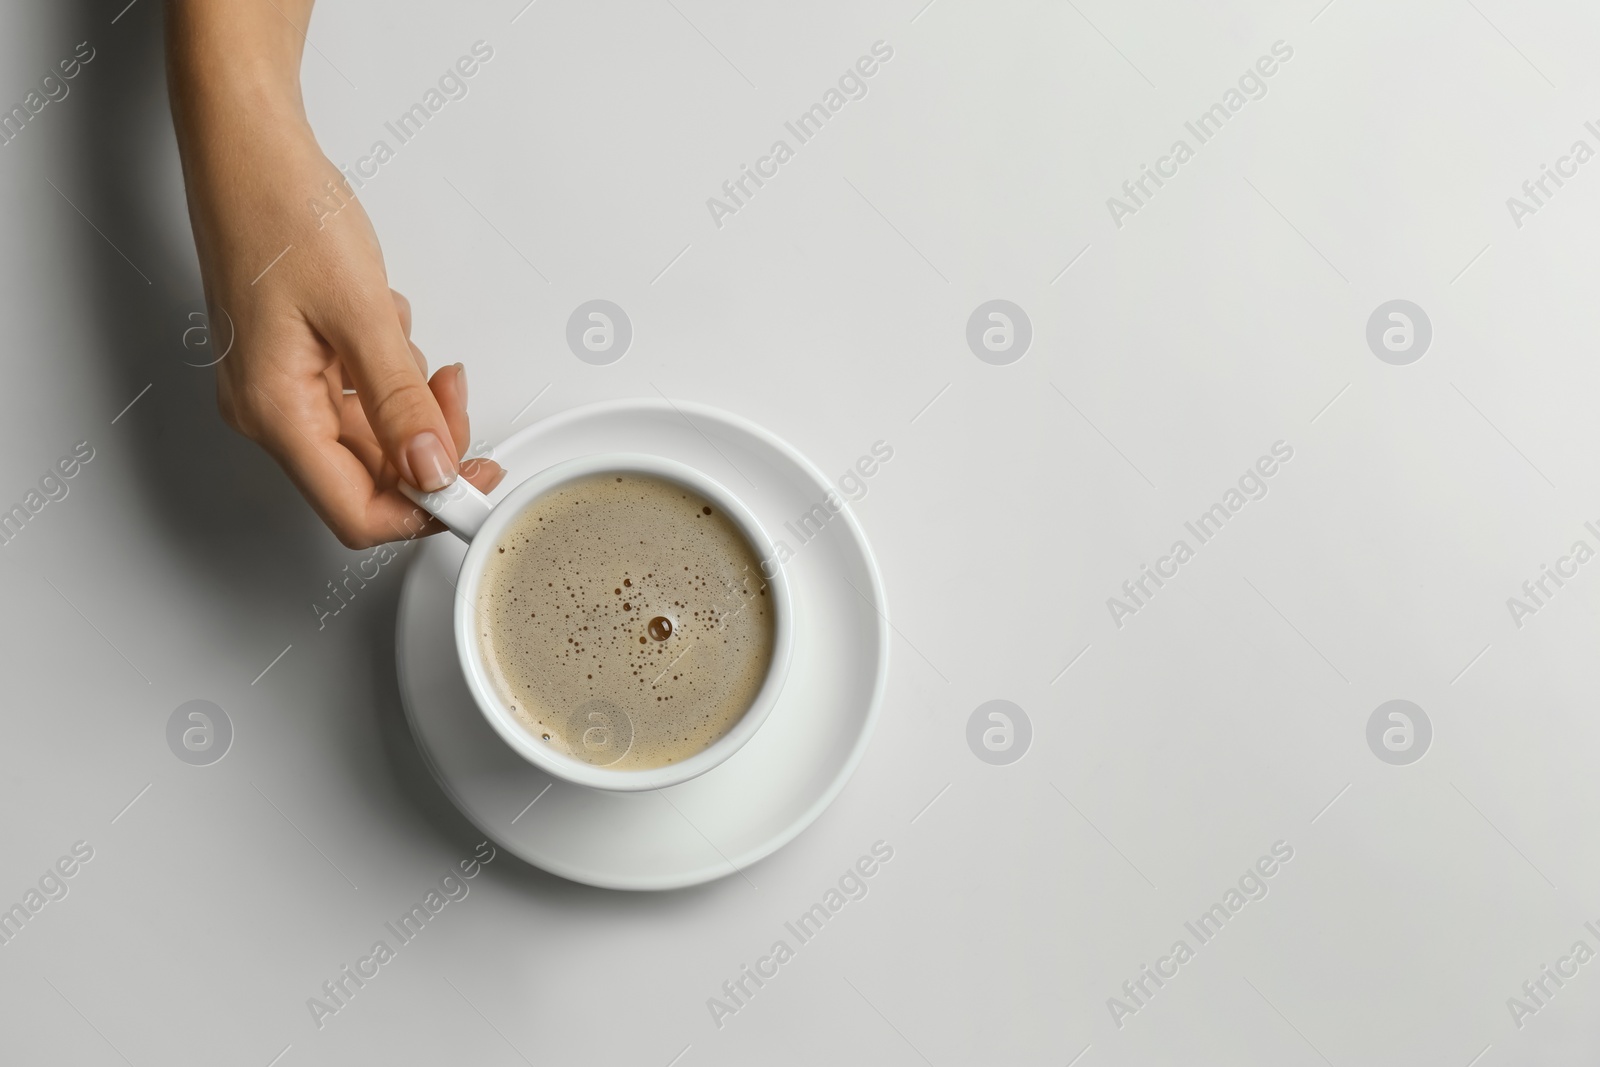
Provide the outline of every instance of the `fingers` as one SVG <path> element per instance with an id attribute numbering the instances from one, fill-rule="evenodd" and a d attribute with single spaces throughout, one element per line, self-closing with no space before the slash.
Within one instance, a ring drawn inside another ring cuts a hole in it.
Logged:
<path id="1" fill-rule="evenodd" d="M 327 393 L 325 381 L 319 373 L 302 381 L 284 378 L 251 385 L 249 406 L 254 409 L 252 435 L 274 456 L 328 527 L 350 549 L 434 533 L 442 527 L 395 489 L 380 490 L 363 459 L 339 442 L 340 415 Z"/>
<path id="2" fill-rule="evenodd" d="M 470 426 L 467 408 L 467 384 L 464 366 L 458 363 L 442 369 L 430 379 L 430 386 L 445 416 L 457 449 L 457 455 L 462 458 L 460 470 L 476 488 L 487 493 L 503 479 L 505 472 L 495 461 L 485 458 L 465 459 L 470 443 Z"/>
<path id="3" fill-rule="evenodd" d="M 403 334 L 409 340 L 411 335 L 412 323 L 412 309 L 409 300 L 402 294 L 391 288 L 389 292 L 399 317 Z"/>
<path id="4" fill-rule="evenodd" d="M 464 366 L 456 364 L 436 372 L 429 384 L 444 415 L 460 462 L 459 469 L 480 490 L 488 492 L 503 479 L 504 471 L 496 462 L 483 458 L 466 458 L 470 440 L 470 429 L 466 408 L 466 387 Z M 341 416 L 339 443 L 356 455 L 382 488 L 390 486 L 395 475 L 378 444 L 358 398 L 353 395 L 339 395 L 337 401 Z"/>
<path id="5" fill-rule="evenodd" d="M 415 359 L 422 374 L 426 377 L 428 369 L 426 357 L 415 343 L 411 341 L 412 317 L 412 311 L 410 302 L 404 295 L 395 290 L 389 289 L 390 295 L 400 318 L 401 327 Z"/>
<path id="6" fill-rule="evenodd" d="M 359 398 L 352 394 L 340 396 L 341 424 L 339 442 L 357 457 L 380 485 L 389 485 L 397 475 L 387 462 L 368 422 Z"/>
<path id="7" fill-rule="evenodd" d="M 464 364 L 457 363 L 442 369 L 433 376 L 429 384 L 449 427 L 458 458 L 463 456 L 470 445 L 470 424 L 467 409 L 467 385 Z"/>
<path id="8" fill-rule="evenodd" d="M 419 365 L 420 353 L 407 339 L 404 326 L 410 310 L 389 290 L 385 299 L 352 307 L 340 306 L 314 324 L 337 352 L 354 385 L 382 454 L 407 482 L 427 492 L 448 487 L 458 474 L 458 454 L 449 425 Z"/>
<path id="9" fill-rule="evenodd" d="M 354 380 L 351 376 L 347 367 L 341 362 L 336 362 L 328 373 L 336 380 L 336 386 L 342 391 L 347 390 L 353 394 L 356 388 Z M 423 375 L 427 376 L 427 359 L 415 343 L 407 340 L 419 370 Z"/>
<path id="10" fill-rule="evenodd" d="M 445 367 L 427 380 L 424 354 L 409 339 L 411 307 L 404 297 L 389 289 L 388 299 L 375 306 L 334 308 L 311 323 L 336 354 L 335 368 L 302 382 L 254 383 L 257 437 L 279 461 L 322 518 L 344 544 L 352 548 L 427 535 L 444 528 L 393 487 L 396 474 L 422 490 L 435 491 L 463 475 L 480 491 L 489 492 L 504 478 L 504 470 L 490 459 L 463 460 L 470 443 L 465 372 L 461 363 Z"/>
<path id="11" fill-rule="evenodd" d="M 465 459 L 461 465 L 461 473 L 472 485 L 482 492 L 489 493 L 504 479 L 506 472 L 496 461 L 486 458 Z"/>

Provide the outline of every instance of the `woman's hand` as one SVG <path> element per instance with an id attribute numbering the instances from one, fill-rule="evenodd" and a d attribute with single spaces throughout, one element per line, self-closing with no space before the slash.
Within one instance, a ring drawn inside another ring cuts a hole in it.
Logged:
<path id="1" fill-rule="evenodd" d="M 259 443 L 278 461 L 331 530 L 349 547 L 363 547 L 443 529 L 396 489 L 399 478 L 429 492 L 450 484 L 460 473 L 481 490 L 491 489 L 505 473 L 492 460 L 461 461 L 469 444 L 466 377 L 461 363 L 445 367 L 428 379 L 424 354 L 410 341 L 411 309 L 404 297 L 390 289 L 376 233 L 342 177 L 321 152 L 304 117 L 298 86 L 299 57 L 311 0 L 171 0 L 168 6 L 168 63 L 173 109 L 214 344 L 230 353 L 217 366 L 218 406 L 229 425 Z"/>

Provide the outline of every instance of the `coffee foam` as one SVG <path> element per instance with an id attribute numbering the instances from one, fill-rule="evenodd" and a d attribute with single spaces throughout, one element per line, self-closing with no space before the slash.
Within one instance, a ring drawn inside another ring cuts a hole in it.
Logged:
<path id="1" fill-rule="evenodd" d="M 766 678 L 775 647 L 775 608 L 755 550 L 733 521 L 692 489 L 652 476 L 623 472 L 590 476 L 557 487 L 525 508 L 498 538 L 478 588 L 476 634 L 493 687 L 525 728 L 552 747 L 586 762 L 622 769 L 647 769 L 684 761 L 722 737 L 744 716 Z"/>

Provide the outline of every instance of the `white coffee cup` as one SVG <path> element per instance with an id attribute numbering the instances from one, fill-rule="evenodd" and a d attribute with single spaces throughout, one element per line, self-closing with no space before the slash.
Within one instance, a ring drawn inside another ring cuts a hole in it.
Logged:
<path id="1" fill-rule="evenodd" d="M 535 766 L 566 781 L 602 790 L 631 792 L 661 788 L 693 779 L 727 760 L 754 735 L 775 706 L 789 666 L 794 631 L 792 595 L 769 538 L 743 502 L 713 478 L 680 462 L 646 454 L 615 453 L 587 456 L 555 464 L 517 485 L 497 505 L 461 477 L 440 492 L 424 493 L 402 482 L 400 489 L 469 545 L 455 584 L 454 633 L 457 651 L 470 692 L 490 725 L 512 749 Z M 523 510 L 550 490 L 584 477 L 612 472 L 653 476 L 685 486 L 720 507 L 754 548 L 769 590 L 775 620 L 773 653 L 767 675 L 749 708 L 731 730 L 704 749 L 680 763 L 649 769 L 616 769 L 580 760 L 533 735 L 507 706 L 492 683 L 474 625 L 480 586 L 490 552 L 507 528 Z"/>

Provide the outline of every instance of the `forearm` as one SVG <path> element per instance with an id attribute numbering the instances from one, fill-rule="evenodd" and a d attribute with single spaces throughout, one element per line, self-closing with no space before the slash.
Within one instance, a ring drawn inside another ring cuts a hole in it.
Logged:
<path id="1" fill-rule="evenodd" d="M 304 114 L 299 85 L 299 71 L 313 0 L 167 0 L 165 21 L 168 78 L 179 135 L 216 128 L 237 119 L 238 107 L 280 118 L 290 114 L 303 123 Z"/>
<path id="2" fill-rule="evenodd" d="M 168 0 L 166 23 L 167 72 L 174 124 L 197 246 L 203 262 L 220 271 L 258 269 L 297 235 L 262 231 L 250 224 L 265 200 L 282 199 L 286 180 L 319 179 L 324 165 L 306 120 L 299 85 L 299 69 L 313 0 Z M 309 180 L 306 195 L 317 185 Z"/>

